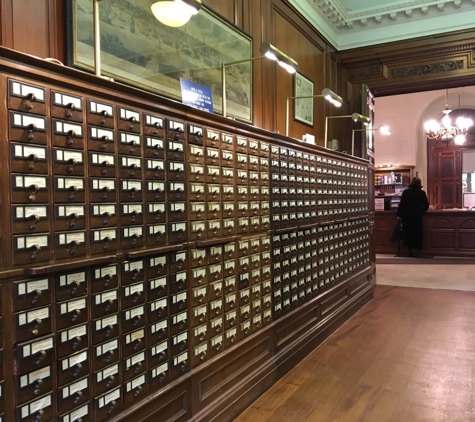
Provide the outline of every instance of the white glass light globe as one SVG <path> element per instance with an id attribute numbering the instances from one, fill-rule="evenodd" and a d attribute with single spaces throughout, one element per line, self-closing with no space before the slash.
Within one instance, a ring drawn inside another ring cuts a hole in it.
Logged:
<path id="1" fill-rule="evenodd" d="M 159 1 L 151 5 L 151 9 L 154 15 L 159 21 L 165 25 L 172 27 L 178 27 L 182 26 L 188 22 L 193 14 L 191 12 L 193 9 L 187 5 L 181 2 L 177 2 L 173 0 L 171 1 Z"/>

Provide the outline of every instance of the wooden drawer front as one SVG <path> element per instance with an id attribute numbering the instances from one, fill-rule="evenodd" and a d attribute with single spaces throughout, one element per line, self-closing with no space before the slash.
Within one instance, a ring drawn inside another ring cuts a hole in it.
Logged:
<path id="1" fill-rule="evenodd" d="M 122 388 L 118 387 L 94 399 L 94 416 L 93 420 L 97 422 L 101 422 L 103 420 L 111 417 L 117 414 L 121 411 L 122 407 L 122 400 L 121 389 Z"/>
<path id="2" fill-rule="evenodd" d="M 148 336 L 148 340 L 149 344 L 154 344 L 162 341 L 168 339 L 170 330 L 169 329 L 168 319 L 163 319 L 157 322 L 151 323 L 149 319 Z M 184 321 L 187 322 L 186 316 L 186 312 Z M 172 319 L 176 317 L 175 315 Z"/>
<path id="3" fill-rule="evenodd" d="M 214 336 L 218 334 L 222 333 L 224 326 L 224 320 L 223 315 L 219 315 L 219 316 L 214 318 L 209 321 L 209 331 L 210 337 Z"/>
<path id="4" fill-rule="evenodd" d="M 58 413 L 63 414 L 72 410 L 76 407 L 84 404 L 89 401 L 90 395 L 89 391 L 91 386 L 90 381 L 88 377 L 78 380 L 68 385 L 61 387 L 59 391 L 58 406 Z"/>
<path id="5" fill-rule="evenodd" d="M 177 121 L 169 119 L 167 123 L 167 127 L 166 134 L 167 139 L 180 140 L 184 140 L 186 132 L 185 131 L 185 123 L 180 121 Z"/>
<path id="6" fill-rule="evenodd" d="M 55 118 L 64 119 L 79 122 L 83 122 L 83 117 L 84 101 L 82 97 L 68 93 L 65 93 L 60 91 L 52 90 L 51 93 L 51 116 Z"/>
<path id="7" fill-rule="evenodd" d="M 166 206 L 165 202 L 147 202 L 146 207 L 146 223 L 148 224 L 167 223 L 167 213 Z"/>
<path id="8" fill-rule="evenodd" d="M 91 228 L 100 228 L 113 227 L 117 225 L 118 217 L 117 218 L 118 209 L 118 205 L 113 203 L 108 204 L 107 203 L 103 204 L 91 204 L 90 209 L 90 220 Z"/>
<path id="9" fill-rule="evenodd" d="M 165 130 L 165 118 L 161 116 L 152 115 L 148 114 L 145 114 L 144 119 L 144 133 L 152 135 L 157 136 L 163 137 Z"/>
<path id="10" fill-rule="evenodd" d="M 120 180 L 120 192 L 119 194 L 121 202 L 141 202 L 143 195 L 143 185 L 141 180 L 129 179 Z"/>
<path id="11" fill-rule="evenodd" d="M 165 162 L 163 159 L 153 158 L 147 158 L 145 161 L 145 180 L 165 180 L 166 177 Z"/>
<path id="12" fill-rule="evenodd" d="M 194 368 L 200 364 L 205 362 L 209 357 L 209 347 L 208 342 L 205 342 L 201 344 L 193 347 L 189 352 L 192 355 L 191 360 L 191 364 Z"/>
<path id="13" fill-rule="evenodd" d="M 190 369 L 189 352 L 185 351 L 178 355 L 173 357 L 171 360 L 171 376 L 172 380 L 177 379 L 185 373 Z"/>
<path id="14" fill-rule="evenodd" d="M 225 331 L 224 336 L 224 349 L 228 349 L 238 342 L 238 335 L 236 326 L 231 328 Z"/>
<path id="15" fill-rule="evenodd" d="M 23 375 L 37 370 L 52 364 L 55 359 L 55 353 L 54 336 L 50 335 L 33 341 L 17 344 L 15 348 L 16 363 L 18 370 L 18 375 Z"/>
<path id="16" fill-rule="evenodd" d="M 224 316 L 224 329 L 227 330 L 232 329 L 230 328 L 236 327 L 237 323 L 237 310 L 231 310 L 233 311 L 226 312 Z"/>
<path id="17" fill-rule="evenodd" d="M 16 403 L 21 404 L 33 400 L 37 397 L 47 393 L 53 390 L 53 369 L 52 364 L 17 377 L 16 378 Z"/>
<path id="18" fill-rule="evenodd" d="M 85 271 L 81 271 L 79 272 L 56 275 L 56 286 L 55 290 L 56 296 L 56 301 L 61 301 L 81 296 L 87 294 L 88 288 L 88 273 Z"/>
<path id="19" fill-rule="evenodd" d="M 146 328 L 140 328 L 140 329 L 133 331 L 122 336 L 122 356 L 126 357 L 139 352 L 146 349 Z"/>
<path id="20" fill-rule="evenodd" d="M 84 153 L 80 150 L 53 148 L 53 173 L 60 175 L 83 176 L 85 175 L 84 170 Z"/>
<path id="21" fill-rule="evenodd" d="M 192 308 L 191 313 L 192 326 L 194 327 L 198 325 L 200 325 L 208 321 L 208 308 L 206 304 L 198 306 Z"/>
<path id="22" fill-rule="evenodd" d="M 106 229 L 97 229 L 91 230 L 91 254 L 99 253 L 112 252 L 118 249 L 118 228 L 108 228 Z"/>
<path id="23" fill-rule="evenodd" d="M 184 202 L 170 202 L 168 205 L 169 207 L 167 215 L 168 215 L 168 220 L 171 222 L 181 222 L 185 220 L 186 220 L 187 215 L 186 211 L 186 203 Z"/>
<path id="24" fill-rule="evenodd" d="M 91 291 L 94 293 L 99 292 L 110 289 L 117 288 L 118 284 L 118 269 L 117 264 L 106 266 L 92 269 L 91 274 Z M 97 304 L 93 301 L 92 303 L 93 307 Z"/>
<path id="25" fill-rule="evenodd" d="M 134 110 L 122 107 L 118 107 L 118 125 L 119 129 L 124 130 L 136 132 L 140 132 L 140 128 L 141 116 L 139 111 Z"/>
<path id="26" fill-rule="evenodd" d="M 147 275 L 149 279 L 153 277 L 159 277 L 168 274 L 167 256 L 157 256 L 146 259 L 147 267 Z"/>
<path id="27" fill-rule="evenodd" d="M 8 108 L 25 112 L 46 115 L 46 88 L 19 80 L 9 79 L 8 82 Z"/>
<path id="28" fill-rule="evenodd" d="M 148 385 L 147 376 L 145 372 L 131 380 L 125 383 L 124 388 L 124 405 L 128 405 L 136 400 L 139 400 L 144 397 L 148 392 Z"/>
<path id="29" fill-rule="evenodd" d="M 134 261 L 127 261 L 123 263 L 121 267 L 122 269 L 121 277 L 122 285 L 128 284 L 135 283 L 139 281 L 143 281 L 145 276 L 145 260 L 136 260 Z"/>
<path id="30" fill-rule="evenodd" d="M 32 310 L 30 308 L 43 307 L 51 304 L 52 296 L 52 283 L 51 278 L 44 278 L 20 281 L 13 283 L 13 307 L 14 311 Z"/>
<path id="31" fill-rule="evenodd" d="M 121 302 L 121 308 L 124 309 L 130 308 L 137 305 L 145 302 L 146 292 L 145 281 L 140 282 L 128 285 L 122 287 Z"/>
<path id="32" fill-rule="evenodd" d="M 104 342 L 106 342 L 113 338 L 117 337 L 119 334 L 119 318 L 118 314 L 114 314 L 98 319 L 92 321 L 92 341 L 94 345 Z"/>
<path id="33" fill-rule="evenodd" d="M 84 178 L 70 177 L 54 176 L 54 201 L 58 203 L 67 203 L 76 202 L 85 203 L 85 185 L 86 183 Z"/>
<path id="34" fill-rule="evenodd" d="M 57 119 L 52 119 L 52 145 L 56 147 L 61 147 L 77 149 L 83 149 L 84 145 L 84 140 L 85 136 L 84 132 L 84 128 L 82 124 L 59 120 Z"/>
<path id="35" fill-rule="evenodd" d="M 19 342 L 34 339 L 46 334 L 51 333 L 52 323 L 51 306 L 50 305 L 39 308 L 31 309 L 15 313 L 14 315 L 15 327 L 15 341 Z"/>
<path id="36" fill-rule="evenodd" d="M 88 345 L 88 325 L 86 322 L 85 324 L 79 325 L 75 327 L 69 328 L 63 331 L 59 331 L 57 334 L 57 350 L 58 358 L 61 358 L 73 353 L 75 353 L 87 347 Z"/>
<path id="37" fill-rule="evenodd" d="M 117 186 L 115 179 L 95 178 L 89 178 L 89 198 L 92 203 L 116 202 L 116 198 Z"/>
<path id="38" fill-rule="evenodd" d="M 83 298 L 78 298 L 64 302 L 58 303 L 56 306 L 56 328 L 60 330 L 71 326 L 80 324 L 85 323 L 88 319 L 88 306 L 86 297 L 81 297 Z"/>
<path id="39" fill-rule="evenodd" d="M 118 151 L 122 154 L 140 156 L 141 154 L 142 136 L 136 133 L 131 133 L 119 131 L 118 134 L 119 142 Z"/>
<path id="40" fill-rule="evenodd" d="M 54 416 L 54 403 L 53 394 L 49 394 L 24 404 L 16 407 L 16 421 L 27 422 L 44 422 L 52 420 Z"/>
<path id="41" fill-rule="evenodd" d="M 146 320 L 146 309 L 145 305 L 144 305 L 125 310 L 122 313 L 122 332 L 128 332 L 145 326 Z"/>
<path id="42" fill-rule="evenodd" d="M 32 145 L 17 143 L 10 143 L 10 171 L 14 173 L 29 173 L 44 174 L 48 173 L 48 154 L 46 146 L 36 145 Z"/>
<path id="43" fill-rule="evenodd" d="M 68 205 L 55 205 L 54 210 L 55 232 L 63 231 L 80 230 L 86 228 L 86 208 L 85 204 L 70 204 Z"/>
<path id="44" fill-rule="evenodd" d="M 148 317 L 148 323 L 154 323 L 168 316 L 169 312 L 168 303 L 167 298 L 162 298 L 155 301 L 149 302 Z"/>
<path id="45" fill-rule="evenodd" d="M 185 251 L 177 251 L 179 252 L 174 252 L 169 255 L 170 265 L 170 271 L 171 273 L 180 272 L 186 270 L 188 266 L 187 259 L 187 252 Z"/>
<path id="46" fill-rule="evenodd" d="M 48 126 L 47 119 L 44 117 L 11 111 L 9 113 L 9 137 L 11 141 L 25 142 L 31 144 L 36 144 L 47 145 L 47 134 Z"/>
<path id="47" fill-rule="evenodd" d="M 96 151 L 106 153 L 113 153 L 116 151 L 115 140 L 115 132 L 111 129 L 104 128 L 92 126 L 88 126 L 88 134 L 87 149 L 91 151 Z"/>
<path id="48" fill-rule="evenodd" d="M 100 126 L 107 127 L 114 127 L 114 108 L 112 104 L 105 103 L 97 101 L 93 99 L 87 99 L 87 123 Z"/>
<path id="49" fill-rule="evenodd" d="M 73 382 L 80 378 L 88 375 L 90 368 L 89 360 L 88 355 L 88 350 L 84 350 L 75 354 L 67 356 L 63 358 L 58 361 L 58 372 L 57 376 L 58 380 L 58 385 L 62 386 Z"/>
<path id="50" fill-rule="evenodd" d="M 55 255 L 56 259 L 65 259 L 67 258 L 85 256 L 87 253 L 87 247 L 88 243 L 86 239 L 87 234 L 86 231 L 74 231 L 70 232 L 61 232 L 55 234 Z"/>
<path id="51" fill-rule="evenodd" d="M 92 311 L 91 313 L 93 318 L 100 318 L 118 312 L 118 290 L 111 290 L 94 294 L 92 297 Z"/>
<path id="52" fill-rule="evenodd" d="M 169 282 L 169 288 L 170 294 L 174 294 L 180 292 L 181 292 L 187 289 L 188 282 L 187 281 L 187 271 L 180 271 L 182 272 L 171 274 L 170 274 L 168 278 Z"/>
<path id="53" fill-rule="evenodd" d="M 181 312 L 171 316 L 170 321 L 170 335 L 177 335 L 177 334 L 182 332 L 187 328 L 189 316 L 188 317 L 188 312 L 187 310 L 183 312 Z"/>
<path id="54" fill-rule="evenodd" d="M 145 149 L 144 153 L 145 157 L 155 159 L 165 159 L 165 140 L 161 137 L 157 137 L 145 136 Z"/>
<path id="55" fill-rule="evenodd" d="M 146 202 L 164 202 L 166 194 L 166 186 L 165 182 L 161 181 L 146 181 L 145 184 L 146 191 L 145 192 L 145 196 Z"/>
<path id="56" fill-rule="evenodd" d="M 15 173 L 11 175 L 11 195 L 12 203 L 26 204 L 49 203 L 49 198 L 48 192 L 49 182 L 48 177 L 44 175 Z"/>
<path id="57" fill-rule="evenodd" d="M 223 334 L 219 334 L 219 335 L 212 337 L 209 342 L 209 356 L 212 357 L 220 353 L 221 353 L 224 348 L 224 336 Z"/>
<path id="58" fill-rule="evenodd" d="M 111 390 L 115 387 L 119 385 L 119 364 L 117 363 L 110 366 L 106 367 L 101 370 L 94 372 L 93 377 L 93 392 L 95 397 L 105 393 Z"/>
<path id="59" fill-rule="evenodd" d="M 223 292 L 225 295 L 230 294 L 236 292 L 236 277 L 234 276 L 230 276 L 232 277 L 227 277 L 224 279 L 224 283 Z M 226 266 L 226 261 L 224 265 Z"/>
<path id="60" fill-rule="evenodd" d="M 103 343 L 93 347 L 92 358 L 93 359 L 92 364 L 93 370 L 97 371 L 115 363 L 119 361 L 119 340 L 116 338 Z"/>
<path id="61" fill-rule="evenodd" d="M 93 421 L 89 402 L 78 407 L 71 411 L 66 413 L 59 416 L 59 422 L 69 422 L 74 421 L 89 422 Z"/>
<path id="62" fill-rule="evenodd" d="M 104 177 L 115 178 L 116 176 L 117 164 L 115 155 L 111 153 L 93 152 L 89 152 L 89 176 L 96 177 Z"/>
<path id="63" fill-rule="evenodd" d="M 13 234 L 39 233 L 49 231 L 51 222 L 50 215 L 50 207 L 47 205 L 12 205 L 12 226 Z"/>

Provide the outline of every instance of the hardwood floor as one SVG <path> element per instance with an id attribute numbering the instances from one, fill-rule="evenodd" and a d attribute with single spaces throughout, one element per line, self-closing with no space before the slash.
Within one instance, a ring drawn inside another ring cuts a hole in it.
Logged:
<path id="1" fill-rule="evenodd" d="M 376 286 L 374 300 L 369 303 L 264 394 L 238 417 L 234 422 L 335 422 L 414 422 L 418 421 L 437 422 L 470 422 L 475 420 L 475 292 L 454 291 L 383 286 Z"/>

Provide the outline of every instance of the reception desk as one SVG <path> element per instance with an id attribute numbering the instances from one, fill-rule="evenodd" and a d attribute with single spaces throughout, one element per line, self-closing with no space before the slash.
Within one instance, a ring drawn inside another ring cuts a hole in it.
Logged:
<path id="1" fill-rule="evenodd" d="M 443 256 L 475 257 L 475 211 L 455 210 L 438 210 L 436 211 L 429 211 L 423 215 L 424 233 L 424 246 L 423 250 L 424 254 Z M 375 245 L 376 253 L 381 254 L 395 254 L 398 250 L 398 245 L 389 241 L 390 236 L 396 222 L 396 211 L 377 211 L 375 221 Z M 405 253 L 402 240 L 400 246 L 401 252 Z"/>

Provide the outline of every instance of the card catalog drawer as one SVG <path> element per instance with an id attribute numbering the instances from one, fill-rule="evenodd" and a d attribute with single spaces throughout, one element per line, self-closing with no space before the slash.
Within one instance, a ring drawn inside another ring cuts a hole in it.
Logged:
<path id="1" fill-rule="evenodd" d="M 162 298 L 157 300 L 153 301 L 148 304 L 148 320 L 149 324 L 159 321 L 168 316 L 169 312 L 167 298 Z"/>
<path id="2" fill-rule="evenodd" d="M 55 235 L 55 259 L 64 259 L 68 258 L 75 257 L 85 256 L 87 252 L 86 231 L 73 231 L 75 232 L 57 233 Z"/>
<path id="3" fill-rule="evenodd" d="M 81 324 L 87 321 L 88 317 L 87 297 L 82 297 L 84 298 L 80 298 L 56 304 L 56 328 L 59 330 L 64 329 L 72 325 Z"/>
<path id="4" fill-rule="evenodd" d="M 11 174 L 11 187 L 12 191 L 11 193 L 12 203 L 23 203 L 27 204 L 38 203 L 49 203 L 48 186 L 49 184 L 47 176 L 43 175 Z"/>
<path id="5" fill-rule="evenodd" d="M 10 79 L 8 81 L 8 108 L 39 114 L 46 115 L 46 89 L 43 87 L 31 84 L 27 82 Z"/>
<path id="6" fill-rule="evenodd" d="M 112 252 L 118 249 L 118 245 L 117 232 L 117 228 L 109 228 L 107 229 L 95 229 L 91 230 L 91 253 L 96 254 L 107 252 Z"/>
<path id="7" fill-rule="evenodd" d="M 123 132 L 119 130 L 118 135 L 119 140 L 118 145 L 118 150 L 120 154 L 123 154 L 139 156 L 141 155 L 141 150 L 142 138 L 140 134 L 134 133 Z M 120 126 L 119 124 L 119 129 L 121 129 Z"/>
<path id="8" fill-rule="evenodd" d="M 88 275 L 86 271 L 79 271 L 79 272 L 64 274 L 60 274 L 56 275 L 56 290 L 55 288 L 56 296 L 56 301 L 61 301 L 80 296 L 87 294 L 88 286 Z"/>
<path id="9" fill-rule="evenodd" d="M 208 280 L 208 276 L 207 267 L 200 267 L 198 268 L 193 268 L 191 269 L 190 278 L 190 286 L 193 287 L 201 286 L 206 284 Z"/>
<path id="10" fill-rule="evenodd" d="M 190 352 L 186 351 L 176 356 L 171 359 L 171 378 L 172 380 L 176 379 L 180 377 L 190 369 L 189 357 L 189 353 Z"/>
<path id="11" fill-rule="evenodd" d="M 152 324 L 149 318 L 148 335 L 148 340 L 149 344 L 157 343 L 166 339 L 170 336 L 170 328 L 168 324 L 168 319 L 164 319 L 160 321 L 153 323 Z M 185 326 L 187 325 L 186 312 L 184 312 L 185 316 L 183 325 Z M 176 317 L 181 314 L 173 316 L 172 321 Z"/>
<path id="12" fill-rule="evenodd" d="M 44 174 L 48 173 L 48 156 L 46 147 L 38 145 L 38 146 L 16 143 L 10 143 L 10 172 L 17 173 L 31 173 Z"/>
<path id="13" fill-rule="evenodd" d="M 31 144 L 38 144 L 47 145 L 47 131 L 48 127 L 46 118 L 44 117 L 33 115 L 29 115 L 22 113 L 11 111 L 9 113 L 10 124 L 9 133 L 9 140 L 14 141 L 25 142 Z"/>
<path id="14" fill-rule="evenodd" d="M 89 351 L 85 350 L 78 353 L 66 357 L 58 360 L 58 385 L 62 386 L 63 385 L 73 382 L 79 378 L 87 376 L 89 372 L 89 367 L 88 352 Z"/>
<path id="15" fill-rule="evenodd" d="M 231 310 L 233 311 L 226 312 L 224 316 L 224 329 L 227 330 L 228 330 L 236 326 L 237 322 L 237 310 Z"/>
<path id="16" fill-rule="evenodd" d="M 66 149 L 53 148 L 53 173 L 57 174 L 79 176 L 84 176 L 84 153 L 78 150 Z"/>
<path id="17" fill-rule="evenodd" d="M 140 304 L 145 302 L 145 282 L 143 281 L 134 284 L 130 284 L 122 287 L 121 304 L 121 309 L 126 309 Z"/>
<path id="18" fill-rule="evenodd" d="M 191 145 L 189 145 L 188 154 L 188 161 L 193 164 L 202 164 L 202 166 L 205 162 L 204 153 L 204 148 L 199 146 Z"/>
<path id="19" fill-rule="evenodd" d="M 184 221 L 180 222 L 173 222 L 169 223 L 169 229 L 168 234 L 169 242 L 172 243 L 179 243 L 186 242 L 188 237 L 187 228 L 187 223 Z"/>
<path id="20" fill-rule="evenodd" d="M 147 275 L 148 273 L 148 278 L 155 277 L 159 277 L 168 274 L 167 256 L 155 256 L 146 260 L 148 270 Z"/>
<path id="21" fill-rule="evenodd" d="M 188 300 L 188 296 L 186 291 L 184 291 L 171 295 L 170 300 L 170 312 L 171 314 L 175 314 L 187 309 Z"/>
<path id="22" fill-rule="evenodd" d="M 118 294 L 117 290 L 109 290 L 111 291 L 106 291 L 92 295 L 91 312 L 92 318 L 100 318 L 118 312 Z"/>
<path id="23" fill-rule="evenodd" d="M 92 362 L 93 370 L 97 371 L 106 367 L 119 361 L 119 340 L 116 338 L 111 340 L 93 347 L 92 352 Z"/>
<path id="24" fill-rule="evenodd" d="M 87 149 L 91 151 L 96 151 L 106 153 L 114 153 L 116 149 L 115 142 L 115 135 L 113 130 L 99 127 L 92 126 L 88 126 L 88 134 Z"/>
<path id="25" fill-rule="evenodd" d="M 206 304 L 202 305 L 200 305 L 192 308 L 191 313 L 192 327 L 202 324 L 208 320 L 208 308 Z"/>
<path id="26" fill-rule="evenodd" d="M 237 328 L 235 327 L 229 329 L 225 331 L 224 336 L 224 349 L 228 349 L 234 345 L 238 340 Z"/>
<path id="27" fill-rule="evenodd" d="M 145 305 L 141 305 L 143 306 L 139 306 L 122 311 L 122 332 L 128 332 L 139 328 L 144 326 L 146 321 L 146 314 L 145 316 L 146 310 Z"/>
<path id="28" fill-rule="evenodd" d="M 166 244 L 167 238 L 166 224 L 152 224 L 146 226 L 146 244 L 149 246 L 158 245 L 162 245 Z"/>
<path id="29" fill-rule="evenodd" d="M 204 136 L 203 134 L 204 132 L 202 127 L 200 126 L 193 125 L 189 124 L 188 127 L 188 142 L 194 144 L 203 146 L 202 145 L 204 144 L 204 139 L 203 141 Z"/>
<path id="30" fill-rule="evenodd" d="M 91 290 L 93 293 L 118 287 L 118 280 L 117 265 L 115 264 L 113 265 L 107 266 L 93 269 L 91 272 L 91 277 L 92 281 L 91 286 Z M 93 307 L 96 305 L 93 303 Z"/>
<path id="31" fill-rule="evenodd" d="M 214 318 L 222 314 L 223 310 L 223 300 L 224 299 L 220 298 L 209 302 L 209 318 Z"/>
<path id="32" fill-rule="evenodd" d="M 105 419 L 110 418 L 117 414 L 121 411 L 122 407 L 121 392 L 121 388 L 119 387 L 113 390 L 109 390 L 107 393 L 94 399 L 94 416 L 93 421 L 100 422 Z"/>
<path id="33" fill-rule="evenodd" d="M 171 317 L 170 322 L 170 335 L 173 336 L 178 334 L 182 332 L 187 329 L 188 325 L 188 310 L 184 311 L 176 314 Z"/>
<path id="34" fill-rule="evenodd" d="M 148 292 L 147 297 L 149 301 L 155 300 L 168 295 L 168 280 L 166 276 L 162 277 L 149 279 L 147 282 L 148 284 Z"/>
<path id="35" fill-rule="evenodd" d="M 73 204 L 69 205 L 54 205 L 55 213 L 55 231 L 61 231 L 80 230 L 86 228 L 86 208 L 85 204 Z"/>
<path id="36" fill-rule="evenodd" d="M 66 93 L 60 91 L 52 90 L 51 93 L 51 116 L 57 118 L 61 119 L 65 119 L 73 121 L 82 122 L 83 120 L 83 98 L 72 94 Z"/>
<path id="37" fill-rule="evenodd" d="M 118 314 L 114 314 L 98 319 L 92 321 L 92 343 L 95 345 L 99 343 L 106 342 L 111 339 L 117 337 L 119 334 L 119 319 Z"/>
<path id="38" fill-rule="evenodd" d="M 218 315 L 220 316 L 214 318 L 209 321 L 209 327 L 210 337 L 214 336 L 218 334 L 222 333 L 224 325 L 224 318 L 222 315 Z"/>
<path id="39" fill-rule="evenodd" d="M 188 332 L 186 331 L 173 336 L 170 340 L 170 350 L 171 356 L 175 356 L 179 354 L 188 349 Z"/>
<path id="40" fill-rule="evenodd" d="M 236 150 L 239 152 L 243 153 L 247 153 L 248 149 L 248 139 L 246 138 L 241 137 L 237 136 L 236 139 Z"/>
<path id="41" fill-rule="evenodd" d="M 118 107 L 118 125 L 119 129 L 125 130 L 129 130 L 135 132 L 140 132 L 140 126 L 141 116 L 139 111 L 134 110 L 123 107 Z"/>
<path id="42" fill-rule="evenodd" d="M 33 233 L 49 231 L 50 227 L 49 210 L 49 205 L 12 205 L 13 234 L 29 233 Z"/>
<path id="43" fill-rule="evenodd" d="M 223 334 L 219 334 L 219 335 L 212 337 L 209 342 L 209 347 L 210 351 L 209 352 L 209 356 L 212 357 L 220 353 L 224 348 L 224 336 Z"/>
<path id="44" fill-rule="evenodd" d="M 182 271 L 178 273 L 170 274 L 169 277 L 170 293 L 175 293 L 180 292 L 187 289 L 187 271 Z"/>
<path id="45" fill-rule="evenodd" d="M 52 394 L 44 396 L 40 398 L 16 407 L 16 421 L 27 422 L 38 422 L 49 421 L 53 419 L 54 415 L 54 399 Z"/>
<path id="46" fill-rule="evenodd" d="M 54 335 L 44 337 L 30 342 L 20 343 L 15 346 L 15 353 L 18 375 L 23 375 L 37 370 L 52 364 L 54 362 L 55 358 Z"/>
<path id="47" fill-rule="evenodd" d="M 82 124 L 65 121 L 54 119 L 52 119 L 52 145 L 56 147 L 62 147 L 78 149 L 83 149 L 84 145 L 84 128 Z"/>
<path id="48" fill-rule="evenodd" d="M 31 309 L 15 313 L 14 318 L 15 330 L 14 335 L 17 342 L 33 339 L 46 334 L 51 333 L 51 328 L 52 324 L 51 319 L 51 306 L 45 306 L 40 308 Z"/>
<path id="49" fill-rule="evenodd" d="M 84 324 L 64 330 L 57 333 L 57 348 L 58 358 L 61 358 L 78 351 L 88 347 L 88 331 L 87 324 Z"/>
<path id="50" fill-rule="evenodd" d="M 142 179 L 142 170 L 143 166 L 142 162 L 142 158 L 138 157 L 135 157 L 127 155 L 119 155 L 119 177 L 126 179 L 130 178 L 131 179 Z"/>
<path id="51" fill-rule="evenodd" d="M 147 377 L 146 373 L 144 373 L 125 383 L 124 388 L 124 405 L 128 405 L 136 400 L 139 400 L 147 395 L 148 391 L 148 386 Z"/>
<path id="52" fill-rule="evenodd" d="M 251 333 L 251 320 L 247 320 L 245 321 L 240 323 L 239 326 L 239 334 L 240 340 L 242 340 L 249 336 Z"/>
<path id="53" fill-rule="evenodd" d="M 149 371 L 150 375 L 149 381 L 150 389 L 151 390 L 163 387 L 165 385 L 170 381 L 170 374 L 169 363 L 165 362 L 153 368 Z"/>
<path id="54" fill-rule="evenodd" d="M 121 227 L 121 249 L 141 248 L 143 246 L 144 240 L 143 226 L 131 226 L 127 227 Z"/>
<path id="55" fill-rule="evenodd" d="M 120 182 L 120 202 L 142 202 L 143 189 L 142 180 L 126 179 L 121 179 Z"/>
<path id="56" fill-rule="evenodd" d="M 59 422 L 68 422 L 75 421 L 88 422 L 92 422 L 93 415 L 92 417 L 89 403 L 86 403 L 75 409 L 59 416 Z"/>
<path id="57" fill-rule="evenodd" d="M 157 137 L 145 136 L 145 157 L 154 159 L 158 159 L 163 160 L 165 157 L 165 142 L 162 137 Z M 162 170 L 165 171 L 164 165 Z"/>
<path id="58" fill-rule="evenodd" d="M 16 381 L 16 389 L 15 394 L 17 403 L 21 404 L 34 399 L 53 390 L 53 373 L 52 364 L 20 376 L 15 377 Z M 3 383 L 1 387 L 3 390 Z"/>
<path id="59" fill-rule="evenodd" d="M 85 178 L 79 178 L 54 176 L 54 198 L 55 202 L 63 203 L 80 202 L 85 202 Z"/>
<path id="60" fill-rule="evenodd" d="M 192 294 L 191 301 L 191 305 L 193 306 L 197 306 L 204 303 L 207 303 L 208 299 L 208 290 L 206 285 L 198 287 L 192 289 L 191 296 Z"/>
<path id="61" fill-rule="evenodd" d="M 134 226 L 143 224 L 143 203 L 126 203 L 121 205 L 120 209 L 121 211 L 121 216 L 120 220 L 122 226 Z"/>
<path id="62" fill-rule="evenodd" d="M 64 386 L 59 389 L 58 406 L 58 413 L 63 414 L 72 410 L 76 407 L 78 407 L 84 404 L 89 401 L 90 395 L 89 391 L 92 386 L 90 385 L 89 378 L 83 378 L 72 383 L 68 385 Z"/>
<path id="63" fill-rule="evenodd" d="M 122 354 L 123 358 L 139 352 L 146 349 L 146 328 L 141 328 L 126 334 L 123 334 L 122 339 Z M 145 351 L 144 353 L 144 360 L 145 358 Z"/>
<path id="64" fill-rule="evenodd" d="M 89 176 L 96 177 L 107 177 L 112 178 L 116 177 L 116 159 L 114 154 L 109 154 L 97 152 L 89 152 Z"/>
<path id="65" fill-rule="evenodd" d="M 30 280 L 19 281 L 13 283 L 13 307 L 14 311 L 31 310 L 31 308 L 38 307 L 51 304 L 52 295 L 51 282 L 50 278 L 45 277 L 45 278 Z"/>
<path id="66" fill-rule="evenodd" d="M 117 187 L 115 179 L 109 179 L 89 178 L 89 188 L 90 192 L 89 197 L 90 202 L 95 203 L 112 202 L 116 202 L 116 195 Z"/>
<path id="67" fill-rule="evenodd" d="M 208 340 L 208 326 L 205 322 L 205 324 L 200 325 L 192 329 L 191 344 L 192 347 L 204 342 L 204 341 Z"/>
<path id="68" fill-rule="evenodd" d="M 191 268 L 194 268 L 199 267 L 208 263 L 207 252 L 206 254 L 206 249 L 192 249 L 190 250 L 191 262 Z M 191 225 L 193 228 L 193 223 Z"/>
<path id="69" fill-rule="evenodd" d="M 191 363 L 193 367 L 195 367 L 204 362 L 208 359 L 209 355 L 208 342 L 205 342 L 199 345 L 198 345 L 191 348 L 190 352 L 192 355 L 192 361 Z"/>
<path id="70" fill-rule="evenodd" d="M 235 275 L 224 279 L 224 283 L 223 292 L 225 295 L 232 293 L 234 293 L 236 290 L 236 283 L 237 283 Z M 226 267 L 226 262 L 225 265 Z"/>
<path id="71" fill-rule="evenodd" d="M 98 396 L 106 392 L 111 390 L 115 387 L 119 385 L 119 364 L 117 363 L 98 371 L 93 374 L 94 390 L 94 396 Z"/>
<path id="72" fill-rule="evenodd" d="M 91 124 L 98 125 L 105 127 L 114 127 L 114 108 L 112 104 L 105 103 L 96 101 L 97 100 L 87 99 L 87 123 Z"/>

